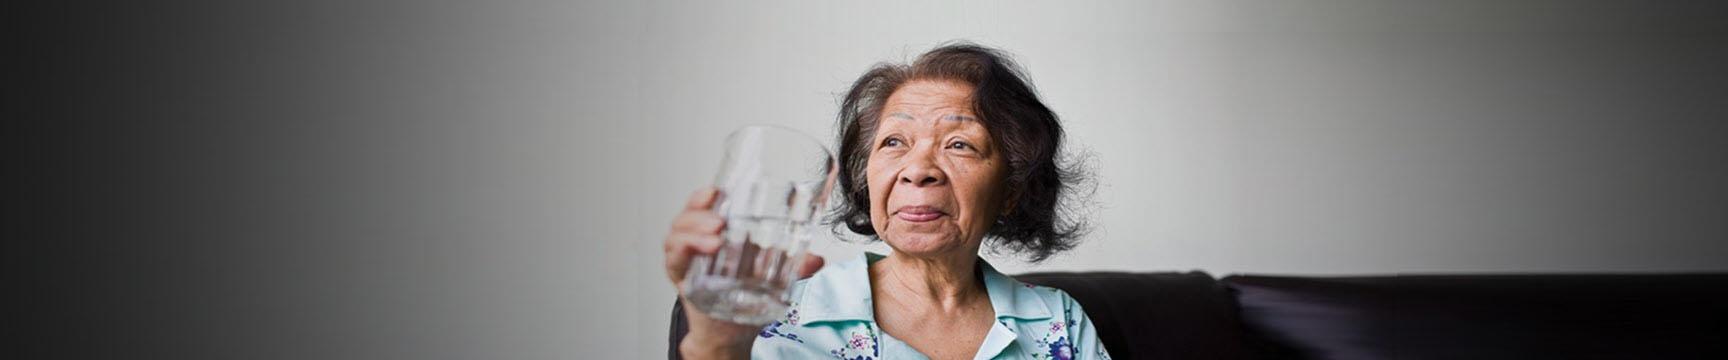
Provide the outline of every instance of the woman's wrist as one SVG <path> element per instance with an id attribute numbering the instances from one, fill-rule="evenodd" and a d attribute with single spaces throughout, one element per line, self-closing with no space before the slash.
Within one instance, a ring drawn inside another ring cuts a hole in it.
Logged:
<path id="1" fill-rule="evenodd" d="M 679 349 L 684 358 L 697 360 L 714 359 L 746 359 L 750 357 L 750 350 L 753 344 L 755 334 L 744 334 L 735 338 L 708 336 L 693 333 L 686 336 L 679 345 Z"/>

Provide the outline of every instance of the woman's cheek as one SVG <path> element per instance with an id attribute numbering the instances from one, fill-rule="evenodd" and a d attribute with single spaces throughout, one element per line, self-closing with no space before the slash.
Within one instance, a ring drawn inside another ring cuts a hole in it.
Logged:
<path id="1" fill-rule="evenodd" d="M 886 207 L 887 198 L 892 184 L 892 172 L 887 170 L 890 165 L 886 161 L 874 160 L 867 165 L 866 173 L 867 177 L 867 186 L 869 190 L 870 208 L 869 210 L 874 223 L 884 227 L 889 216 Z"/>

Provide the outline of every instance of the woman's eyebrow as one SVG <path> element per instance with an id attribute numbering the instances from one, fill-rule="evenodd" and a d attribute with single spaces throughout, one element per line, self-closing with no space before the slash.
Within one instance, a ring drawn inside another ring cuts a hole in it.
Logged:
<path id="1" fill-rule="evenodd" d="M 944 115 L 941 119 L 945 120 L 966 121 L 977 121 L 974 117 L 964 115 L 953 114 L 949 115 Z"/>
<path id="2" fill-rule="evenodd" d="M 941 120 L 968 121 L 976 121 L 976 118 L 971 116 L 955 114 L 951 114 L 940 117 Z M 916 118 L 904 112 L 895 112 L 888 115 L 888 117 L 893 118 L 907 120 L 916 120 Z"/>

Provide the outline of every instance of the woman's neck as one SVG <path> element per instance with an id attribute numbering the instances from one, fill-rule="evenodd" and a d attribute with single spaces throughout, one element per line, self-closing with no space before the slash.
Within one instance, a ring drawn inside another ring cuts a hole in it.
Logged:
<path id="1" fill-rule="evenodd" d="M 874 287 L 889 293 L 895 302 L 920 302 L 944 311 L 959 310 L 975 303 L 978 298 L 988 297 L 977 271 L 978 261 L 977 256 L 957 256 L 934 258 L 917 257 L 901 254 L 895 254 L 869 265 L 869 271 Z"/>

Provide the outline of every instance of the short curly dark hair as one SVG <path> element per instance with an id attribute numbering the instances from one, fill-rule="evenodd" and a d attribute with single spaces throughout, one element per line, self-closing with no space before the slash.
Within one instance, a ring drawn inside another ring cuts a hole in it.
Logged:
<path id="1" fill-rule="evenodd" d="M 838 117 L 840 169 L 838 178 L 843 199 L 832 216 L 855 233 L 879 240 L 870 218 L 868 186 L 865 171 L 876 126 L 887 98 L 903 85 L 912 80 L 938 80 L 962 82 L 973 86 L 973 110 L 980 118 L 996 145 L 1003 149 L 1008 169 L 1005 182 L 1011 209 L 994 223 L 988 233 L 992 248 L 1021 254 L 1034 263 L 1044 260 L 1053 254 L 1074 248 L 1084 224 L 1073 219 L 1063 206 L 1063 193 L 1082 177 L 1074 167 L 1060 164 L 1063 133 L 1056 114 L 1041 101 L 1019 67 L 1005 54 L 998 50 L 963 42 L 941 46 L 921 55 L 911 64 L 879 63 L 854 82 L 842 101 Z"/>

